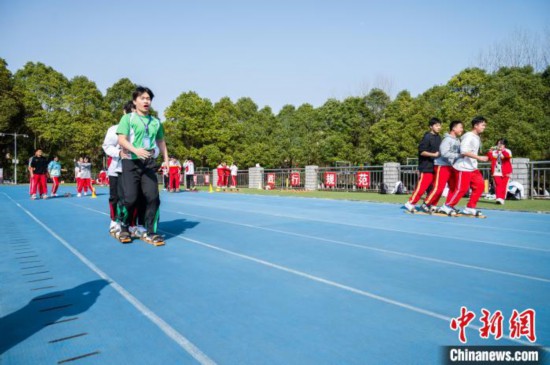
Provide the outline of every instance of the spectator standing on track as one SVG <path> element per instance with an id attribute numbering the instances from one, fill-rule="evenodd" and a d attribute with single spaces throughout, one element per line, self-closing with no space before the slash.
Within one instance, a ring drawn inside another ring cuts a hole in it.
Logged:
<path id="1" fill-rule="evenodd" d="M 453 166 L 457 173 L 455 190 L 448 194 L 445 205 L 440 208 L 440 211 L 446 214 L 455 215 L 458 213 L 455 208 L 460 200 L 468 191 L 471 187 L 472 191 L 466 207 L 460 212 L 465 215 L 484 216 L 481 212 L 476 209 L 477 203 L 484 189 L 484 180 L 482 175 L 478 168 L 478 162 L 484 162 L 488 161 L 488 157 L 483 155 L 479 155 L 481 148 L 481 141 L 480 136 L 486 128 L 486 118 L 479 116 L 472 119 L 472 130 L 463 136 L 461 142 L 460 152 L 462 156 L 456 160 Z"/>
<path id="2" fill-rule="evenodd" d="M 230 166 L 231 180 L 231 187 L 232 189 L 236 188 L 237 184 L 237 182 L 238 168 L 234 161 Z"/>
<path id="3" fill-rule="evenodd" d="M 159 170 L 160 173 L 161 171 L 163 178 L 163 186 L 164 186 L 163 190 L 165 191 L 169 190 L 169 182 L 170 184 L 169 177 L 169 167 L 163 162 L 160 167 Z"/>
<path id="4" fill-rule="evenodd" d="M 508 183 L 513 170 L 511 162 L 512 154 L 511 150 L 506 148 L 508 144 L 506 138 L 502 138 L 497 141 L 497 145 L 491 148 L 487 155 L 491 163 L 491 174 L 493 178 L 495 186 L 496 204 L 504 205 L 506 197 Z"/>
<path id="5" fill-rule="evenodd" d="M 35 156 L 33 156 L 31 160 L 29 169 L 33 183 L 31 185 L 31 199 L 37 199 L 37 190 L 39 196 L 43 199 L 47 199 L 47 183 L 48 163 L 41 149 L 37 149 L 35 152 Z"/>
<path id="6" fill-rule="evenodd" d="M 177 160 L 175 156 L 170 156 L 170 159 L 168 163 L 170 182 L 170 192 L 179 192 L 180 190 L 181 172 L 182 168 L 181 163 Z"/>
<path id="7" fill-rule="evenodd" d="M 420 177 L 414 192 L 404 206 L 408 211 L 413 212 L 416 210 L 415 204 L 420 200 L 422 196 L 432 184 L 434 176 L 434 159 L 439 157 L 439 149 L 441 142 L 441 138 L 439 135 L 441 128 L 441 121 L 437 118 L 430 118 L 429 125 L 430 131 L 424 134 L 418 148 L 418 170 L 420 174 Z M 429 208 L 423 203 L 421 209 L 429 212 Z"/>
<path id="8" fill-rule="evenodd" d="M 88 157 L 84 157 L 83 162 L 79 162 L 78 164 L 80 171 L 80 185 L 77 189 L 77 197 L 82 197 L 82 191 L 84 191 L 83 195 L 86 196 L 88 192 L 88 188 L 93 194 L 94 189 L 91 183 L 91 173 L 92 165 L 89 161 Z"/>
<path id="9" fill-rule="evenodd" d="M 75 180 L 77 191 L 77 193 L 80 188 L 81 190 L 81 183 L 82 185 L 81 178 L 81 172 L 79 164 L 82 163 L 83 163 L 83 158 L 81 155 L 78 160 L 74 159 L 75 169 Z"/>
<path id="10" fill-rule="evenodd" d="M 190 190 L 194 189 L 194 180 L 195 168 L 193 160 L 189 157 L 184 163 L 183 167 L 184 167 L 185 174 L 186 190 Z"/>
<path id="11" fill-rule="evenodd" d="M 59 181 L 62 169 L 61 168 L 61 163 L 60 165 L 58 156 L 54 156 L 54 158 L 48 165 L 48 173 L 52 180 L 52 184 L 51 197 L 56 197 L 57 195 L 57 191 L 60 183 Z"/>

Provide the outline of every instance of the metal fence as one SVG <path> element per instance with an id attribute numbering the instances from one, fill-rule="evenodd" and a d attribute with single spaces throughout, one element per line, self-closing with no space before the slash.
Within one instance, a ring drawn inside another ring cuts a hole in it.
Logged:
<path id="1" fill-rule="evenodd" d="M 530 165 L 531 176 L 530 180 L 531 182 L 530 197 L 533 199 L 550 199 L 550 161 L 540 161 L 536 162 L 531 162 Z"/>
<path id="2" fill-rule="evenodd" d="M 334 191 L 379 191 L 383 181 L 383 166 L 369 166 L 365 167 L 357 166 L 348 166 L 344 167 L 329 167 L 319 168 L 317 175 L 317 190 Z"/>
<path id="3" fill-rule="evenodd" d="M 305 188 L 305 168 L 296 168 L 292 169 L 288 168 L 289 169 L 268 169 L 264 170 L 263 181 L 263 186 L 269 189 L 288 190 L 299 190 Z"/>

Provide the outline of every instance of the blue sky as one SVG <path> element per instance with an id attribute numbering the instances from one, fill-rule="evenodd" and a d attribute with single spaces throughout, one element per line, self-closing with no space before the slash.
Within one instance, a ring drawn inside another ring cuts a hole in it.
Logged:
<path id="1" fill-rule="evenodd" d="M 124 76 L 155 91 L 154 107 L 162 112 L 180 93 L 192 90 L 214 102 L 227 95 L 235 101 L 240 97 L 249 96 L 261 107 L 268 105 L 276 112 L 285 104 L 299 105 L 307 102 L 319 107 L 331 96 L 339 99 L 365 93 L 373 86 L 391 87 L 392 96 L 404 88 L 416 95 L 437 84 L 444 84 L 455 74 L 474 63 L 480 51 L 504 39 L 517 29 L 538 33 L 550 26 L 550 0 L 407 1 L 297 0 L 293 1 L 195 0 L 124 1 L 106 0 L 87 1 L 67 0 L 0 0 L 0 56 L 6 60 L 12 73 L 29 61 L 45 63 L 69 77 L 84 75 L 94 81 L 102 92 Z"/>

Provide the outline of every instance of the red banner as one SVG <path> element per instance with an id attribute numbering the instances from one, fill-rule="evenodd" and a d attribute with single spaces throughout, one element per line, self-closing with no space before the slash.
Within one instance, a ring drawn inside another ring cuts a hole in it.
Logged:
<path id="1" fill-rule="evenodd" d="M 294 172 L 290 174 L 291 186 L 294 187 L 299 187 L 301 182 L 300 181 L 300 173 L 298 172 Z"/>
<path id="2" fill-rule="evenodd" d="M 358 172 L 357 173 L 356 178 L 356 182 L 357 188 L 369 188 L 370 186 L 370 172 L 366 171 L 360 172 L 362 171 Z"/>
<path id="3" fill-rule="evenodd" d="M 267 176 L 267 186 L 269 189 L 273 189 L 275 187 L 276 175 L 275 173 L 268 173 Z"/>
<path id="4" fill-rule="evenodd" d="M 325 172 L 324 177 L 324 183 L 325 187 L 335 187 L 336 185 L 337 180 L 337 176 L 336 172 Z"/>

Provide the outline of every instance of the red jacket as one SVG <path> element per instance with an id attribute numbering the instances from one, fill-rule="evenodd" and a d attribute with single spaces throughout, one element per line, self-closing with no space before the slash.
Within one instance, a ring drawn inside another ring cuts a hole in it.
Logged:
<path id="1" fill-rule="evenodd" d="M 504 177 L 508 177 L 513 172 L 511 161 L 512 156 L 512 152 L 508 149 L 504 149 L 502 152 L 501 162 L 502 160 L 502 173 Z M 491 162 L 491 175 L 494 175 L 494 172 L 497 161 L 498 155 L 498 151 L 490 151 L 486 154 Z"/>

